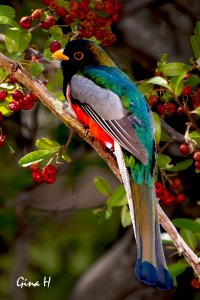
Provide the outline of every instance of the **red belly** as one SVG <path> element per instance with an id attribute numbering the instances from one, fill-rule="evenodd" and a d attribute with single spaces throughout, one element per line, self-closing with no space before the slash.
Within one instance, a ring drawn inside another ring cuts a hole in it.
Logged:
<path id="1" fill-rule="evenodd" d="M 88 127 L 89 127 L 89 129 L 94 138 L 101 142 L 104 146 L 110 149 L 113 149 L 114 147 L 114 141 L 98 124 L 92 119 L 76 104 L 69 103 L 76 116 L 79 121 L 84 125 Z"/>

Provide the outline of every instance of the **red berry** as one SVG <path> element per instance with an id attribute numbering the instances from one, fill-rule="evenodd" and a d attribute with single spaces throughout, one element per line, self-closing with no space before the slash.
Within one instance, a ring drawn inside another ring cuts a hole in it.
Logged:
<path id="1" fill-rule="evenodd" d="M 0 148 L 4 146 L 5 141 L 6 137 L 5 135 L 1 134 L 0 137 Z"/>
<path id="2" fill-rule="evenodd" d="M 198 96 L 193 96 L 192 99 L 192 104 L 194 109 L 198 108 L 199 106 L 200 108 L 200 96 L 196 95 Z"/>
<path id="3" fill-rule="evenodd" d="M 39 163 L 37 162 L 35 162 L 31 164 L 30 167 L 30 171 L 33 172 L 39 169 Z"/>
<path id="4" fill-rule="evenodd" d="M 99 29 L 97 29 L 94 34 L 97 39 L 99 40 L 103 40 L 105 37 L 105 29 L 101 28 Z"/>
<path id="5" fill-rule="evenodd" d="M 182 116 L 185 115 L 186 111 L 187 113 L 187 108 L 186 108 L 182 106 L 177 108 L 177 113 Z"/>
<path id="6" fill-rule="evenodd" d="M 56 20 L 55 17 L 51 16 L 47 16 L 45 20 L 41 22 L 40 23 L 40 27 L 47 30 L 49 29 L 54 25 L 55 25 Z"/>
<path id="7" fill-rule="evenodd" d="M 170 102 L 171 103 L 167 103 L 166 106 L 166 112 L 169 113 L 174 113 L 176 110 L 176 105 L 174 103 Z"/>
<path id="8" fill-rule="evenodd" d="M 188 155 L 190 153 L 190 149 L 188 145 L 189 144 L 183 143 L 185 144 L 181 144 L 179 148 L 179 151 L 184 155 Z"/>
<path id="9" fill-rule="evenodd" d="M 33 11 L 31 15 L 32 20 L 38 20 L 42 17 L 44 13 L 43 9 L 37 9 Z"/>
<path id="10" fill-rule="evenodd" d="M 162 201 L 164 205 L 169 205 L 173 203 L 174 203 L 175 199 L 175 196 L 171 194 L 170 196 L 164 199 L 162 200 L 164 201 Z"/>
<path id="11" fill-rule="evenodd" d="M 32 20 L 30 16 L 26 16 L 22 17 L 19 23 L 21 27 L 25 29 L 29 29 L 30 28 L 32 24 Z"/>
<path id="12" fill-rule="evenodd" d="M 156 109 L 157 113 L 161 116 L 165 114 L 166 110 L 166 105 L 162 103 L 158 103 L 160 104 L 157 104 Z"/>
<path id="13" fill-rule="evenodd" d="M 58 6 L 58 4 L 56 0 L 51 0 L 49 4 L 49 7 L 55 10 Z"/>
<path id="14" fill-rule="evenodd" d="M 30 96 L 31 95 L 26 95 L 25 97 L 19 100 L 19 101 L 21 108 L 22 109 L 26 110 L 30 110 L 34 105 L 34 102 Z"/>
<path id="15" fill-rule="evenodd" d="M 160 196 L 160 200 L 162 200 L 162 201 L 168 198 L 169 198 L 170 194 L 170 192 L 166 189 L 164 187 L 162 194 Z"/>
<path id="16" fill-rule="evenodd" d="M 8 94 L 7 91 L 1 90 L 0 93 L 0 101 L 4 101 Z"/>
<path id="17" fill-rule="evenodd" d="M 69 7 L 70 11 L 77 10 L 79 8 L 79 4 L 78 1 L 69 1 Z"/>
<path id="18" fill-rule="evenodd" d="M 116 41 L 116 37 L 113 33 L 109 33 L 111 34 L 103 40 L 101 44 L 104 46 L 106 46 L 106 47 L 111 45 Z"/>
<path id="19" fill-rule="evenodd" d="M 53 53 L 60 49 L 61 49 L 61 45 L 58 41 L 54 41 L 50 43 L 50 51 Z"/>
<path id="20" fill-rule="evenodd" d="M 113 13 L 111 18 L 113 23 L 117 23 L 119 20 L 119 14 L 117 13 L 114 14 Z"/>
<path id="21" fill-rule="evenodd" d="M 17 82 L 19 81 L 14 77 L 11 75 L 9 75 L 8 78 L 9 79 L 8 82 L 12 84 L 16 83 Z"/>
<path id="22" fill-rule="evenodd" d="M 110 2 L 111 1 L 108 1 L 104 2 L 104 11 L 110 14 L 111 14 L 115 11 L 115 7 L 114 3 Z"/>
<path id="23" fill-rule="evenodd" d="M 91 10 L 87 13 L 86 18 L 88 20 L 94 20 L 96 17 L 96 13 L 93 11 Z"/>
<path id="24" fill-rule="evenodd" d="M 72 19 L 77 19 L 79 16 L 79 11 L 77 10 L 73 10 L 69 11 L 69 14 Z"/>
<path id="25" fill-rule="evenodd" d="M 89 8 L 87 3 L 83 1 L 83 3 L 82 1 L 79 5 L 79 10 L 85 12 L 86 12 L 90 9 Z"/>
<path id="26" fill-rule="evenodd" d="M 24 95 L 20 90 L 14 90 L 12 93 L 12 98 L 17 101 L 18 101 L 25 96 Z"/>
<path id="27" fill-rule="evenodd" d="M 46 6 L 49 6 L 49 4 L 51 0 L 43 0 L 43 4 Z"/>
<path id="28" fill-rule="evenodd" d="M 200 280 L 197 278 L 193 278 L 191 282 L 192 287 L 196 289 L 200 289 Z"/>
<path id="29" fill-rule="evenodd" d="M 67 25 L 71 25 L 73 21 L 70 15 L 66 15 L 64 19 L 65 24 Z"/>
<path id="30" fill-rule="evenodd" d="M 19 101 L 11 101 L 8 105 L 9 109 L 14 112 L 18 112 L 21 108 Z"/>
<path id="31" fill-rule="evenodd" d="M 193 159 L 196 161 L 200 161 L 200 151 L 195 151 L 193 155 Z"/>
<path id="32" fill-rule="evenodd" d="M 200 161 L 196 161 L 195 164 L 195 168 L 198 170 L 200 170 Z"/>
<path id="33" fill-rule="evenodd" d="M 176 202 L 179 203 L 180 203 L 184 202 L 186 197 L 185 196 L 183 193 L 179 193 L 181 194 L 177 194 L 176 198 Z"/>
<path id="34" fill-rule="evenodd" d="M 182 95 L 185 96 L 190 96 L 192 93 L 192 87 L 190 86 L 185 86 L 182 91 Z"/>
<path id="35" fill-rule="evenodd" d="M 175 178 L 175 180 L 174 178 L 171 184 L 171 189 L 176 190 L 180 188 L 182 183 L 180 179 L 179 178 Z"/>
<path id="36" fill-rule="evenodd" d="M 50 177 L 49 175 L 45 181 L 47 184 L 53 184 L 54 183 L 56 179 L 54 175 L 50 175 Z"/>
<path id="37" fill-rule="evenodd" d="M 154 95 L 150 96 L 147 100 L 147 101 L 150 106 L 154 106 L 158 101 L 158 96 Z"/>
<path id="38" fill-rule="evenodd" d="M 35 102 L 39 101 L 38 100 L 38 97 L 33 93 L 31 92 L 29 95 L 30 99 Z"/>
<path id="39" fill-rule="evenodd" d="M 57 170 L 55 166 L 51 164 L 47 165 L 44 169 L 44 173 L 49 176 L 51 175 L 55 175 L 57 172 Z"/>
<path id="40" fill-rule="evenodd" d="M 115 4 L 115 10 L 119 11 L 122 7 L 122 3 L 119 1 L 118 0 Z"/>
<path id="41" fill-rule="evenodd" d="M 39 183 L 45 182 L 44 181 L 42 170 L 38 169 L 38 170 L 32 172 L 32 176 L 35 181 Z"/>
<path id="42" fill-rule="evenodd" d="M 61 17 L 65 17 L 67 15 L 67 11 L 64 7 L 60 6 L 56 8 L 55 11 L 56 15 L 60 16 Z"/>

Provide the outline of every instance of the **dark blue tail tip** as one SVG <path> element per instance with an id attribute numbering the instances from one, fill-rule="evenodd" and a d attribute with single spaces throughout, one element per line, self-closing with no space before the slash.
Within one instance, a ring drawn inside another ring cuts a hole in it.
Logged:
<path id="1" fill-rule="evenodd" d="M 159 269 L 158 269 L 150 263 L 146 261 L 142 262 L 141 259 L 138 259 L 135 266 L 135 274 L 138 279 L 139 280 L 148 285 L 154 286 L 162 290 L 168 290 L 173 288 L 174 287 L 173 280 L 168 270 L 159 265 Z"/>

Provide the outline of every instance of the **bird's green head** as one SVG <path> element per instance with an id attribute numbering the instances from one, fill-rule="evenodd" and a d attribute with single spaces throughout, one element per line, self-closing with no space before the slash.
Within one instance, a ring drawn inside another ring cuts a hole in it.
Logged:
<path id="1" fill-rule="evenodd" d="M 93 66 L 102 65 L 115 67 L 114 63 L 106 53 L 100 46 L 93 42 L 88 40 L 82 39 L 78 39 L 68 42 L 64 49 L 59 50 L 52 54 L 53 58 L 61 60 L 61 65 L 63 72 L 64 76 L 71 77 L 80 70 L 87 66 Z"/>

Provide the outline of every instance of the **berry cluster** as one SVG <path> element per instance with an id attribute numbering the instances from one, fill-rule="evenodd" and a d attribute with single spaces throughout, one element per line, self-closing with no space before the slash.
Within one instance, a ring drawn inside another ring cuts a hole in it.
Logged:
<path id="1" fill-rule="evenodd" d="M 200 150 L 197 150 L 193 152 L 193 158 L 195 166 L 195 169 L 198 171 L 200 171 Z M 188 144 L 186 143 L 184 143 L 180 145 L 179 149 L 180 153 L 184 155 L 188 155 L 191 154 L 191 150 Z"/>
<path id="2" fill-rule="evenodd" d="M 70 26 L 74 28 L 76 26 L 76 30 L 75 35 L 80 38 L 84 38 L 88 39 L 94 37 L 104 46 L 108 46 L 114 43 L 116 39 L 115 35 L 111 32 L 111 25 L 119 20 L 119 12 L 122 7 L 122 4 L 120 0 L 102 0 L 94 1 L 90 0 L 74 1 L 71 0 L 60 6 L 56 0 L 43 0 L 44 5 L 48 7 L 48 11 L 45 9 L 37 9 L 29 16 L 25 16 L 21 18 L 20 23 L 21 27 L 28 30 L 33 26 L 47 30 L 54 26 L 59 19 L 59 25 L 61 22 L 65 26 Z M 51 43 L 50 50 L 51 52 L 55 52 L 56 50 L 60 49 L 61 45 L 58 41 L 54 41 Z M 39 22 L 36 26 L 32 23 L 37 20 Z M 72 30 L 74 33 L 74 29 Z"/>
<path id="3" fill-rule="evenodd" d="M 183 103 L 184 103 L 183 106 L 181 106 L 177 107 L 176 103 L 172 101 L 166 103 L 162 98 L 161 101 L 157 95 L 151 95 L 147 100 L 148 104 L 152 107 L 155 107 L 157 113 L 161 116 L 171 113 L 171 114 L 176 112 L 181 115 L 183 115 L 189 111 L 191 108 L 191 110 L 200 107 L 200 89 L 196 90 L 198 91 L 193 91 L 192 86 L 187 85 L 183 87 L 182 94 L 181 94 L 184 100 Z M 187 105 L 184 104 L 187 102 Z M 185 101 L 186 98 L 187 101 Z"/>
<path id="4" fill-rule="evenodd" d="M 12 100 L 10 101 L 8 101 L 8 107 L 11 111 L 16 112 L 22 109 L 25 110 L 29 110 L 34 107 L 34 103 L 38 101 L 38 97 L 35 94 L 31 93 L 24 95 L 24 94 L 21 90 L 15 89 L 12 93 Z M 0 90 L 0 100 L 1 102 L 6 100 L 7 96 L 9 95 L 7 91 L 4 90 Z"/>
<path id="5" fill-rule="evenodd" d="M 31 93 L 24 94 L 22 89 L 16 78 L 11 75 L 8 75 L 4 80 L 6 83 L 14 85 L 14 88 L 11 90 L 0 89 L 0 108 L 1 106 L 1 102 L 4 109 L 5 107 L 11 112 L 17 112 L 21 110 L 30 110 L 38 100 L 37 96 L 31 92 Z M 6 137 L 0 130 L 0 148 L 2 148 L 5 143 Z M 2 121 L 4 117 L 3 113 L 0 110 L 0 121 Z"/>
<path id="6" fill-rule="evenodd" d="M 33 179 L 38 183 L 42 183 L 43 182 L 48 184 L 52 184 L 55 182 L 56 178 L 57 169 L 54 164 L 50 164 L 42 168 L 40 168 L 39 163 L 35 162 L 37 163 L 32 163 L 30 166 L 30 171 L 31 169 Z"/>
<path id="7" fill-rule="evenodd" d="M 35 94 L 31 93 L 24 95 L 22 91 L 15 89 L 12 93 L 12 99 L 13 99 L 8 105 L 9 109 L 14 112 L 16 112 L 22 109 L 25 110 L 30 110 L 38 100 L 38 98 Z"/>
<path id="8" fill-rule="evenodd" d="M 177 177 L 171 181 L 170 188 L 171 191 L 164 187 L 163 183 L 158 181 L 156 182 L 155 183 L 156 195 L 164 205 L 177 204 L 179 204 L 185 201 L 186 198 L 184 194 L 179 192 L 180 189 L 182 184 L 180 179 Z"/>

